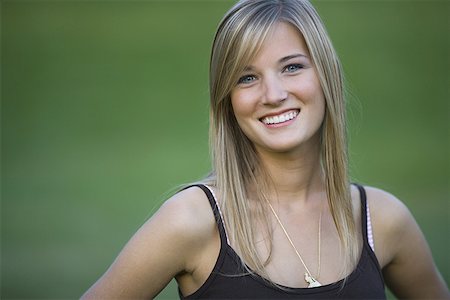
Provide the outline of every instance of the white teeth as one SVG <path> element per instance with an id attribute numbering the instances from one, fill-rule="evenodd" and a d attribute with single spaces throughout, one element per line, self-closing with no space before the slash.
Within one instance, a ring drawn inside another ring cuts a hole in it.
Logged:
<path id="1" fill-rule="evenodd" d="M 267 125 L 272 124 L 276 124 L 285 122 L 293 119 L 297 116 L 299 112 L 297 111 L 291 111 L 291 112 L 276 116 L 270 117 L 266 117 L 262 119 L 262 122 Z"/>

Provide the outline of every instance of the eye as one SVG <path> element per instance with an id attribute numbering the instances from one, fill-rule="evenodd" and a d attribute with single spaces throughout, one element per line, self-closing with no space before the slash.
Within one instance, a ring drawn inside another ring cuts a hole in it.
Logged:
<path id="1" fill-rule="evenodd" d="M 293 73 L 299 70 L 304 68 L 305 67 L 301 64 L 290 64 L 286 66 L 283 71 L 285 71 L 289 73 Z"/>
<path id="2" fill-rule="evenodd" d="M 238 84 L 248 84 L 252 83 L 255 79 L 256 81 L 256 76 L 252 75 L 245 75 L 241 77 L 240 77 L 238 81 Z"/>

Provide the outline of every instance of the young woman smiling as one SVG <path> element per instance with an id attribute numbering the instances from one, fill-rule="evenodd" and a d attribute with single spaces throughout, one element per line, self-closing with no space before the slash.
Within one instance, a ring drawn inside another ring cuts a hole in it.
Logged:
<path id="1" fill-rule="evenodd" d="M 213 44 L 210 73 L 210 125 L 213 171 L 209 177 L 181 191 L 168 200 L 151 219 L 147 221 L 130 241 L 104 276 L 85 294 L 83 298 L 153 298 L 173 278 L 177 279 L 181 299 L 214 298 L 229 299 L 240 298 L 271 299 L 298 298 L 385 298 L 385 281 L 397 297 L 418 298 L 449 298 L 448 290 L 436 268 L 424 237 L 407 208 L 393 196 L 379 189 L 350 184 L 348 179 L 345 113 L 341 66 L 320 18 L 309 2 L 302 0 L 245 0 L 237 3 L 225 16 L 219 26 Z"/>

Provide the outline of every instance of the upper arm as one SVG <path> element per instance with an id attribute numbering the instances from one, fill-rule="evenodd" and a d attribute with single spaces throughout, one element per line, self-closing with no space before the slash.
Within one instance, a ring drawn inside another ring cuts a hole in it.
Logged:
<path id="1" fill-rule="evenodd" d="M 376 255 L 380 262 L 387 285 L 397 297 L 404 298 L 450 298 L 448 290 L 434 263 L 430 249 L 418 225 L 409 210 L 403 203 L 393 196 L 383 191 L 372 188 L 368 188 L 368 198 L 372 211 L 371 215 L 373 220 Z"/>
<path id="2" fill-rule="evenodd" d="M 205 226 L 210 220 L 205 220 L 198 211 L 199 205 L 198 197 L 204 197 L 203 193 L 197 189 L 190 189 L 181 192 L 170 199 L 142 226 L 130 240 L 107 271 L 85 294 L 83 298 L 151 298 L 158 294 L 177 274 L 191 271 L 193 258 L 200 250 L 204 236 Z"/>

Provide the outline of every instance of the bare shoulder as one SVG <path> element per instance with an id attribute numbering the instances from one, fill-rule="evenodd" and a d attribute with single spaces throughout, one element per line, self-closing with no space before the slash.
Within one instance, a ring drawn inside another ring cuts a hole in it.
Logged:
<path id="1" fill-rule="evenodd" d="M 412 220 L 412 216 L 405 204 L 392 194 L 388 192 L 378 188 L 370 186 L 364 186 L 365 191 L 370 212 L 371 221 L 374 234 L 375 244 L 380 245 L 388 245 L 387 242 L 392 238 L 395 240 L 399 235 L 404 225 Z M 352 196 L 355 216 L 356 220 L 360 220 L 361 204 L 359 190 L 354 186 L 352 186 Z M 385 252 L 391 248 L 381 247 L 376 247 L 376 253 L 381 265 L 388 261 L 388 253 Z"/>
<path id="2" fill-rule="evenodd" d="M 155 214 L 148 220 L 144 224 L 129 241 L 107 271 L 84 295 L 83 299 L 99 298 L 103 299 L 118 298 L 153 298 L 175 277 L 182 273 L 186 277 L 192 276 L 201 262 L 201 257 L 204 253 L 207 245 L 214 241 L 215 235 L 214 217 L 210 208 L 207 197 L 200 188 L 191 187 L 177 193 L 165 202 Z"/>
<path id="3" fill-rule="evenodd" d="M 382 266 L 388 263 L 392 256 L 392 247 L 388 247 L 391 241 L 395 241 L 396 237 L 401 236 L 401 230 L 403 230 L 405 225 L 414 220 L 410 212 L 404 203 L 399 199 L 390 193 L 378 188 L 370 186 L 364 186 L 370 211 L 370 215 L 374 236 L 376 247 L 376 255 Z M 354 201 L 355 212 L 359 214 L 360 208 L 359 194 L 355 187 L 352 191 L 353 194 Z"/>
<path id="4" fill-rule="evenodd" d="M 214 236 L 215 232 L 215 220 L 207 198 L 204 192 L 199 187 L 190 187 L 177 193 L 164 202 L 157 212 L 138 230 L 127 246 L 133 248 L 141 249 L 144 253 L 140 253 L 142 257 L 148 256 L 152 259 L 159 256 L 160 261 L 166 260 L 166 266 L 172 264 L 174 268 L 170 275 L 175 276 L 180 273 L 191 273 L 195 268 L 199 253 L 201 255 L 205 244 L 209 243 Z M 152 249 L 152 252 L 146 251 L 146 249 Z"/>
<path id="5" fill-rule="evenodd" d="M 367 194 L 367 198 L 372 214 L 372 218 L 376 220 L 381 218 L 385 226 L 399 225 L 411 219 L 412 217 L 406 205 L 402 201 L 392 194 L 388 192 L 378 188 L 368 186 L 364 186 Z"/>
<path id="6" fill-rule="evenodd" d="M 379 209 L 383 209 L 386 205 L 388 210 L 392 208 L 397 209 L 401 209 L 402 205 L 404 208 L 404 205 L 397 197 L 390 193 L 386 191 L 376 187 L 369 186 L 365 186 L 366 194 L 367 192 L 367 197 L 370 202 L 371 205 L 378 208 Z"/>
<path id="7" fill-rule="evenodd" d="M 445 299 L 450 298 L 447 287 L 434 263 L 429 247 L 421 230 L 410 211 L 403 202 L 393 195 L 380 189 L 372 187 L 365 187 L 370 210 L 375 246 L 375 253 L 382 269 L 385 280 L 388 286 L 398 298 L 409 298 L 414 297 L 428 299 L 434 298 Z"/>
<path id="8" fill-rule="evenodd" d="M 192 239 L 193 237 L 198 242 L 199 242 L 198 238 L 204 237 L 205 233 L 209 233 L 214 226 L 214 219 L 209 202 L 205 193 L 200 188 L 192 186 L 177 193 L 163 203 L 159 210 L 155 214 L 147 223 L 151 223 L 153 219 L 160 219 L 167 226 L 176 231 L 183 236 L 182 238 Z"/>
<path id="9" fill-rule="evenodd" d="M 388 192 L 378 188 L 366 186 L 367 199 L 370 210 L 370 215 L 373 227 L 376 254 L 382 267 L 388 264 L 393 258 L 397 250 L 396 248 L 400 239 L 404 236 L 404 231 L 415 227 L 415 221 L 408 208 L 400 199 Z"/>

